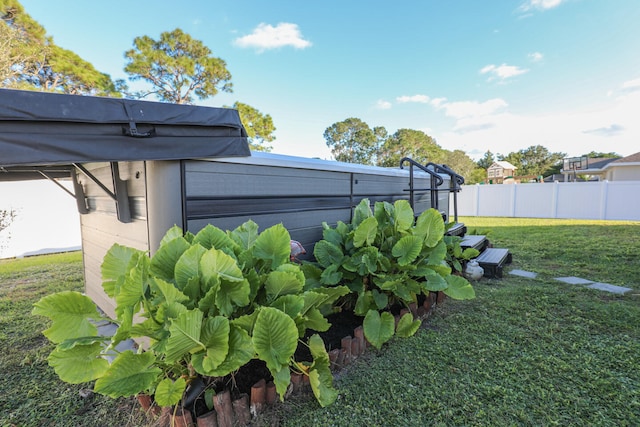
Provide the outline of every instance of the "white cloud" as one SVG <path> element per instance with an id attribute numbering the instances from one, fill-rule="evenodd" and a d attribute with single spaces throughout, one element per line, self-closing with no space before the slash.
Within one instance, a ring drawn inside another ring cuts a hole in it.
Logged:
<path id="1" fill-rule="evenodd" d="M 538 52 L 528 53 L 528 58 L 533 62 L 538 62 L 542 61 L 543 57 L 544 57 L 542 53 Z"/>
<path id="2" fill-rule="evenodd" d="M 392 107 L 392 104 L 388 101 L 380 99 L 376 102 L 376 108 L 384 110 L 389 109 Z"/>
<path id="3" fill-rule="evenodd" d="M 638 79 L 631 80 L 624 82 L 621 86 L 621 90 L 624 92 L 632 92 L 640 90 L 640 78 L 636 78 Z"/>
<path id="4" fill-rule="evenodd" d="M 532 10 L 548 10 L 554 8 L 558 6 L 567 0 L 528 0 L 522 4 L 519 9 L 524 12 Z"/>
<path id="5" fill-rule="evenodd" d="M 515 114 L 508 111 L 506 101 L 499 99 L 482 102 L 472 101 L 461 101 L 443 104 L 440 110 L 456 121 L 447 129 L 436 132 L 432 135 L 442 147 L 451 150 L 460 149 L 477 159 L 488 149 L 495 153 L 506 154 L 535 145 L 541 145 L 553 152 L 563 152 L 570 156 L 577 156 L 591 151 L 616 152 L 624 156 L 639 152 L 640 126 L 636 112 L 640 110 L 640 89 L 633 92 L 625 92 L 615 98 L 603 98 L 603 103 L 586 111 L 580 107 L 551 115 Z M 640 87 L 640 81 L 637 86 L 630 81 L 620 86 Z"/>
<path id="6" fill-rule="evenodd" d="M 529 71 L 528 69 L 524 69 L 517 66 L 513 66 L 505 64 L 498 66 L 493 64 L 489 64 L 481 69 L 480 72 L 482 74 L 490 74 L 489 81 L 493 80 L 494 78 L 498 78 L 503 80 L 523 74 Z"/>
<path id="7" fill-rule="evenodd" d="M 245 48 L 256 48 L 260 52 L 269 49 L 274 49 L 289 46 L 299 49 L 303 49 L 311 46 L 313 44 L 309 41 L 304 39 L 299 29 L 297 24 L 289 23 L 279 23 L 275 27 L 269 24 L 261 23 L 250 34 L 237 38 L 234 42 L 237 46 Z"/>
<path id="8" fill-rule="evenodd" d="M 428 103 L 429 101 L 429 97 L 425 95 L 417 94 L 416 95 L 408 96 L 400 96 L 395 99 L 399 103 Z"/>
<path id="9" fill-rule="evenodd" d="M 614 123 L 609 126 L 597 128 L 598 129 L 591 129 L 583 131 L 583 133 L 590 134 L 598 136 L 603 136 L 607 137 L 619 135 L 623 133 L 625 129 L 623 126 Z"/>
<path id="10" fill-rule="evenodd" d="M 447 116 L 457 119 L 474 118 L 490 116 L 507 107 L 508 105 L 503 99 L 495 98 L 483 102 L 471 101 L 443 102 L 436 108 L 444 110 Z"/>
<path id="11" fill-rule="evenodd" d="M 443 103 L 447 101 L 447 98 L 443 97 L 439 97 L 441 98 L 434 98 L 431 100 L 431 104 L 437 108 L 441 106 Z"/>

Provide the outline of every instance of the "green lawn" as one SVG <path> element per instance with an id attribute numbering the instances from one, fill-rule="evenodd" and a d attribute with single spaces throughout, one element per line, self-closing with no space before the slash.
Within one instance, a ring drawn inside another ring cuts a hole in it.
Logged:
<path id="1" fill-rule="evenodd" d="M 494 245 L 511 249 L 515 261 L 506 270 L 516 268 L 540 273 L 536 280 L 507 275 L 501 280 L 483 279 L 475 285 L 477 298 L 469 301 L 448 300 L 437 309 L 413 338 L 396 340 L 379 351 L 371 350 L 335 378 L 340 398 L 333 406 L 321 409 L 313 397 L 295 397 L 258 419 L 255 425 L 310 426 L 515 426 L 640 426 L 640 282 L 638 278 L 640 222 L 615 222 L 492 218 L 462 218 L 472 232 L 487 230 Z M 91 384 L 72 386 L 60 382 L 45 361 L 51 346 L 41 334 L 47 320 L 29 315 L 34 302 L 44 295 L 64 289 L 82 289 L 82 263 L 80 253 L 72 253 L 0 262 L 0 367 L 4 373 L 0 381 L 0 426 L 143 426 L 145 420 L 132 399 L 113 400 L 99 396 L 80 398 L 80 391 L 91 388 Z M 553 281 L 553 277 L 574 276 L 629 287 L 634 291 L 622 296 Z"/>
<path id="2" fill-rule="evenodd" d="M 0 261 L 0 350 L 0 391 L 0 426 L 108 426 L 143 425 L 144 416 L 133 399 L 121 399 L 115 400 L 98 395 L 80 396 L 91 389 L 93 384 L 71 385 L 61 382 L 47 363 L 46 358 L 53 347 L 41 333 L 47 326 L 47 319 L 31 315 L 32 305 L 44 295 L 64 290 L 83 290 L 82 258 L 79 252 L 13 260 Z"/>

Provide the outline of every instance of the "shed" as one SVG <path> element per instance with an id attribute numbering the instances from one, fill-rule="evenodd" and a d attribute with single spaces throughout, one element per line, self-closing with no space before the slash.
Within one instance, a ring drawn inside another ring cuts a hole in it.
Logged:
<path id="1" fill-rule="evenodd" d="M 194 233 L 210 223 L 222 229 L 233 229 L 250 218 L 263 229 L 280 222 L 288 229 L 293 239 L 300 241 L 311 255 L 314 243 L 322 238 L 322 222 L 350 221 L 353 209 L 364 197 L 376 202 L 411 198 L 416 214 L 434 206 L 447 215 L 449 210 L 450 175 L 437 173 L 434 168 L 420 168 L 416 171 L 399 168 L 383 168 L 296 157 L 250 152 L 245 131 L 236 110 L 109 98 L 89 97 L 0 89 L 0 180 L 46 179 L 71 179 L 80 214 L 86 292 L 107 314 L 114 316 L 114 302 L 103 292 L 100 266 L 108 249 L 115 243 L 154 253 L 167 229 L 175 225 Z"/>

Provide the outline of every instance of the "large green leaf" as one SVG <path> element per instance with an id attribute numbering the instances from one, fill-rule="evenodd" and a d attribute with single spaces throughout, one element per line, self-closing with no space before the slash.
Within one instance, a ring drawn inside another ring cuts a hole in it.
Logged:
<path id="1" fill-rule="evenodd" d="M 250 284 L 246 279 L 239 282 L 222 280 L 216 292 L 215 303 L 221 314 L 230 318 L 237 307 L 244 307 L 249 304 Z"/>
<path id="2" fill-rule="evenodd" d="M 270 306 L 278 309 L 284 312 L 290 317 L 294 319 L 303 311 L 305 304 L 305 298 L 300 295 L 284 295 L 279 297 L 270 304 Z"/>
<path id="3" fill-rule="evenodd" d="M 195 235 L 193 244 L 199 244 L 205 248 L 210 249 L 214 248 L 222 250 L 224 248 L 228 248 L 233 249 L 239 245 L 231 239 L 223 230 L 210 224 L 208 224 Z"/>
<path id="4" fill-rule="evenodd" d="M 267 366 L 272 374 L 287 366 L 297 347 L 298 331 L 295 322 L 285 313 L 275 308 L 267 307 L 260 308 L 253 331 L 253 343 L 259 358 L 266 362 Z"/>
<path id="5" fill-rule="evenodd" d="M 326 222 L 323 225 L 323 239 L 339 247 L 343 244 L 344 239 L 343 235 L 336 229 L 330 228 Z"/>
<path id="6" fill-rule="evenodd" d="M 200 295 L 191 295 L 195 290 L 194 286 L 190 286 L 190 281 L 197 277 L 199 283 L 200 269 L 200 260 L 201 258 L 207 250 L 202 246 L 198 244 L 195 244 L 183 253 L 176 263 L 174 274 L 176 284 L 181 291 L 193 298 Z M 184 290 L 189 286 L 189 291 Z"/>
<path id="7" fill-rule="evenodd" d="M 161 407 L 168 407 L 176 405 L 181 400 L 186 388 L 187 384 L 185 379 L 181 377 L 174 381 L 168 378 L 161 381 L 156 388 L 154 395 L 154 399 L 157 405 Z"/>
<path id="8" fill-rule="evenodd" d="M 408 230 L 412 227 L 414 220 L 414 214 L 413 210 L 411 206 L 407 200 L 401 199 L 403 200 L 397 200 L 394 204 L 394 216 L 395 228 L 397 232 L 402 232 Z"/>
<path id="9" fill-rule="evenodd" d="M 366 315 L 371 309 L 375 310 L 377 307 L 373 298 L 371 291 L 365 291 L 358 294 L 358 297 L 354 309 L 354 313 L 359 316 Z"/>
<path id="10" fill-rule="evenodd" d="M 48 358 L 49 365 L 53 367 L 56 373 L 62 381 L 73 384 L 78 384 L 91 381 L 101 377 L 106 372 L 109 367 L 109 362 L 101 356 L 102 347 L 101 343 L 97 342 L 90 345 L 78 345 L 70 349 L 63 351 L 57 348 L 51 352 Z"/>
<path id="11" fill-rule="evenodd" d="M 331 287 L 326 287 L 316 288 L 311 291 L 305 292 L 304 296 L 305 300 L 305 308 L 311 307 L 315 307 L 322 310 L 326 308 L 332 308 L 332 304 L 341 297 L 347 295 L 350 291 L 348 287 L 344 286 L 333 286 Z M 316 294 L 322 294 L 325 298 L 317 298 Z"/>
<path id="12" fill-rule="evenodd" d="M 301 292 L 304 286 L 304 279 L 293 273 L 285 271 L 271 271 L 268 275 L 264 286 L 269 300 L 272 301 L 282 295 L 297 294 Z"/>
<path id="13" fill-rule="evenodd" d="M 133 309 L 136 313 L 139 302 L 143 300 L 148 287 L 149 266 L 150 260 L 146 255 L 138 257 L 136 265 L 128 272 L 118 294 L 115 296 L 116 304 L 116 314 L 119 320 L 123 317 L 128 316 L 127 312 Z"/>
<path id="14" fill-rule="evenodd" d="M 341 249 L 336 245 L 325 240 L 320 240 L 314 247 L 314 256 L 318 262 L 321 266 L 326 268 L 332 265 L 338 265 L 343 261 L 344 255 Z"/>
<path id="15" fill-rule="evenodd" d="M 460 300 L 471 299 L 475 298 L 475 292 L 471 284 L 463 277 L 456 275 L 449 275 L 446 279 L 448 286 L 443 292 L 448 296 L 454 299 Z"/>
<path id="16" fill-rule="evenodd" d="M 433 247 L 437 245 L 439 241 L 443 238 L 445 225 L 441 214 L 435 209 L 432 208 L 425 211 L 418 217 L 414 231 L 414 235 L 424 236 L 424 244 L 428 247 Z"/>
<path id="17" fill-rule="evenodd" d="M 364 334 L 367 339 L 375 348 L 380 349 L 383 344 L 394 336 L 395 322 L 393 315 L 388 312 L 384 312 L 381 314 L 375 310 L 370 310 L 366 315 L 363 324 Z"/>
<path id="18" fill-rule="evenodd" d="M 430 268 L 425 268 L 423 273 L 424 273 L 425 282 L 422 282 L 423 288 L 427 291 L 432 291 L 434 292 L 444 290 L 449 286 L 447 282 L 443 276 L 437 272 Z"/>
<path id="19" fill-rule="evenodd" d="M 94 388 L 95 392 L 114 398 L 132 396 L 150 389 L 162 373 L 158 367 L 154 366 L 156 360 L 152 352 L 146 352 L 139 354 L 135 354 L 131 350 L 127 350 L 116 357 L 109 368 L 96 382 Z"/>
<path id="20" fill-rule="evenodd" d="M 355 247 L 360 248 L 358 247 L 369 246 L 373 244 L 375 240 L 377 232 L 378 222 L 375 217 L 370 217 L 365 219 L 358 225 L 354 231 L 353 239 L 353 243 Z"/>
<path id="21" fill-rule="evenodd" d="M 427 262 L 430 265 L 440 265 L 445 258 L 447 253 L 447 246 L 443 239 L 438 244 L 431 249 L 428 257 Z"/>
<path id="22" fill-rule="evenodd" d="M 103 260 L 101 267 L 101 272 L 103 281 L 102 285 L 105 292 L 109 297 L 113 298 L 117 295 L 126 275 L 136 262 L 139 256 L 144 256 L 143 252 L 132 248 L 114 244 L 108 251 Z"/>
<path id="23" fill-rule="evenodd" d="M 203 368 L 209 371 L 217 368 L 226 358 L 229 351 L 229 344 L 230 324 L 228 319 L 222 316 L 217 316 L 205 318 L 201 334 L 201 341 L 206 347 L 206 354 L 202 360 Z"/>
<path id="24" fill-rule="evenodd" d="M 343 275 L 341 271 L 339 271 L 340 265 L 338 264 L 333 264 L 325 268 L 320 276 L 320 280 L 321 284 L 326 285 L 337 285 L 342 279 Z"/>
<path id="25" fill-rule="evenodd" d="M 315 331 L 322 332 L 329 330 L 331 325 L 319 309 L 313 307 L 307 310 L 303 318 L 304 320 L 303 325 L 305 329 L 304 333 L 307 328 Z"/>
<path id="26" fill-rule="evenodd" d="M 276 390 L 280 397 L 281 401 L 284 401 L 284 396 L 288 388 L 291 381 L 291 374 L 288 365 L 283 365 L 279 369 L 270 371 L 273 377 L 273 380 L 276 387 Z"/>
<path id="27" fill-rule="evenodd" d="M 309 374 L 310 384 L 315 397 L 321 406 L 324 407 L 331 405 L 337 399 L 338 393 L 333 387 L 333 376 L 330 370 L 330 361 L 323 342 L 319 335 L 315 334 L 308 341 L 309 348 L 313 359 L 313 364 Z"/>
<path id="28" fill-rule="evenodd" d="M 180 236 L 161 245 L 151 259 L 150 272 L 154 275 L 166 281 L 171 282 L 175 281 L 174 276 L 175 267 L 177 262 L 184 252 L 191 246 L 186 239 Z"/>
<path id="29" fill-rule="evenodd" d="M 171 283 L 165 281 L 159 278 L 151 278 L 150 282 L 153 288 L 157 290 L 161 297 L 166 303 L 170 304 L 174 302 L 184 302 L 190 299 Z"/>
<path id="30" fill-rule="evenodd" d="M 174 226 L 167 230 L 167 231 L 161 240 L 160 245 L 161 246 L 168 243 L 176 238 L 183 237 L 183 233 L 184 234 L 182 229 L 176 225 L 174 225 Z"/>
<path id="31" fill-rule="evenodd" d="M 203 281 L 207 283 L 213 282 L 217 283 L 223 279 L 232 282 L 242 282 L 244 278 L 242 271 L 238 266 L 236 260 L 221 250 L 213 248 L 204 253 L 200 260 L 200 270 L 202 274 Z"/>
<path id="32" fill-rule="evenodd" d="M 362 199 L 359 204 L 355 208 L 353 213 L 352 226 L 356 227 L 363 221 L 367 218 L 372 217 L 373 215 L 370 205 L 369 199 Z"/>
<path id="33" fill-rule="evenodd" d="M 252 247 L 259 234 L 258 232 L 259 228 L 257 224 L 253 221 L 249 220 L 238 227 L 229 233 L 230 237 L 242 248 L 246 250 Z"/>
<path id="34" fill-rule="evenodd" d="M 409 235 L 401 238 L 392 248 L 392 255 L 396 257 L 399 265 L 401 266 L 405 266 L 412 263 L 419 255 L 422 249 L 423 243 L 421 237 Z"/>
<path id="35" fill-rule="evenodd" d="M 401 317 L 396 328 L 396 335 L 403 337 L 409 337 L 415 334 L 421 325 L 421 321 L 418 319 L 414 320 L 412 313 L 407 313 Z"/>
<path id="36" fill-rule="evenodd" d="M 258 258 L 265 260 L 271 269 L 275 269 L 279 266 L 289 261 L 291 250 L 290 243 L 291 239 L 288 230 L 281 224 L 277 224 L 263 231 L 257 238 L 254 244 L 253 255 Z"/>
<path id="37" fill-rule="evenodd" d="M 42 298 L 34 304 L 32 314 L 48 317 L 52 322 L 51 326 L 42 332 L 48 339 L 57 344 L 69 339 L 97 335 L 97 329 L 90 319 L 101 319 L 102 317 L 98 311 L 94 302 L 87 296 L 74 291 L 64 291 L 58 293 L 49 295 Z"/>
<path id="38" fill-rule="evenodd" d="M 196 353 L 192 357 L 192 364 L 195 370 L 202 375 L 217 377 L 221 377 L 237 370 L 242 366 L 249 362 L 255 355 L 255 351 L 249 334 L 242 328 L 232 324 L 230 328 L 228 344 L 229 348 L 225 360 L 214 369 L 208 370 L 204 369 L 204 362 L 205 352 Z"/>
<path id="39" fill-rule="evenodd" d="M 182 357 L 188 353 L 193 353 L 200 350 L 205 350 L 206 347 L 200 340 L 203 319 L 203 315 L 202 311 L 197 309 L 184 312 L 176 319 L 172 321 L 169 329 L 170 335 L 167 341 L 165 358 L 168 363 L 173 363 L 177 361 Z"/>

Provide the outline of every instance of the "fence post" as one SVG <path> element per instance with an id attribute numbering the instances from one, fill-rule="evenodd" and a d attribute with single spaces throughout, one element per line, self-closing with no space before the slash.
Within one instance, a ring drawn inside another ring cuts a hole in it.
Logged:
<path id="1" fill-rule="evenodd" d="M 474 189 L 474 194 L 475 200 L 474 198 L 474 202 L 475 217 L 479 216 L 480 196 L 480 184 L 476 182 L 476 185 Z"/>
<path id="2" fill-rule="evenodd" d="M 559 183 L 556 179 L 553 183 L 553 187 L 551 205 L 551 218 L 557 218 L 558 203 Z"/>
<path id="3" fill-rule="evenodd" d="M 607 216 L 607 209 L 608 187 L 608 180 L 603 180 L 605 181 L 601 181 L 600 202 L 600 219 L 604 220 Z"/>
<path id="4" fill-rule="evenodd" d="M 517 192 L 516 188 L 518 184 L 514 183 L 512 184 L 511 193 L 511 217 L 515 217 L 516 209 L 516 192 Z"/>

